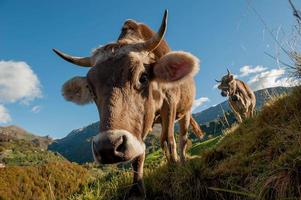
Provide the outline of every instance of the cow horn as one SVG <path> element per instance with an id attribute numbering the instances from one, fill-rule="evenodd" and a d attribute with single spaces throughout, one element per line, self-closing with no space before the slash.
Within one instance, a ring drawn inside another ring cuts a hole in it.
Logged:
<path id="1" fill-rule="evenodd" d="M 167 28 L 167 22 L 168 14 L 168 10 L 165 10 L 162 22 L 159 30 L 153 37 L 141 44 L 137 44 L 139 45 L 138 48 L 140 50 L 152 51 L 156 49 L 160 44 L 163 39 L 165 33 Z"/>
<path id="2" fill-rule="evenodd" d="M 91 67 L 93 66 L 91 60 L 91 58 L 89 57 L 77 57 L 66 54 L 56 49 L 53 49 L 54 52 L 59 56 L 65 60 L 74 64 L 77 65 L 85 67 Z"/>
<path id="3" fill-rule="evenodd" d="M 217 83 L 221 83 L 223 81 L 217 80 L 216 79 L 215 80 Z"/>
<path id="4" fill-rule="evenodd" d="M 232 75 L 231 74 L 230 70 L 227 68 L 228 76 Z"/>

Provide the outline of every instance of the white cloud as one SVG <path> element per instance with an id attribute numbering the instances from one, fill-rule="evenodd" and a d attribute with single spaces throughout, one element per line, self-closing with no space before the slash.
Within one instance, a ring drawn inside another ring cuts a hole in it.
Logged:
<path id="1" fill-rule="evenodd" d="M 7 123 L 11 121 L 11 118 L 6 108 L 2 105 L 0 105 L 0 123 Z"/>
<path id="2" fill-rule="evenodd" d="M 209 98 L 207 97 L 201 97 L 201 98 L 194 100 L 194 102 L 192 106 L 192 112 L 198 108 L 204 105 L 204 103 L 208 102 L 209 100 Z"/>
<path id="3" fill-rule="evenodd" d="M 246 65 L 247 66 L 242 66 L 244 67 L 240 68 L 240 73 L 239 77 L 243 77 L 247 76 L 251 74 L 254 74 L 262 72 L 266 70 L 268 68 L 262 67 L 264 66 L 259 66 L 259 65 L 255 67 L 253 67 Z"/>
<path id="4" fill-rule="evenodd" d="M 42 96 L 40 83 L 35 73 L 33 72 L 28 64 L 24 62 L 8 61 L 0 61 L 0 103 L 12 103 L 18 101 L 22 103 L 28 103 L 33 100 Z"/>
<path id="5" fill-rule="evenodd" d="M 291 86 L 296 85 L 296 82 L 286 76 L 285 71 L 285 70 L 280 68 L 278 69 L 273 69 L 259 73 L 249 79 L 248 83 L 253 90 L 258 90 L 271 87 L 275 87 L 282 86 L 287 87 Z"/>
<path id="6" fill-rule="evenodd" d="M 36 74 L 32 70 L 28 64 L 24 62 L 10 61 L 0 61 L 0 119 L 0 123 L 7 123 L 12 120 L 7 109 L 5 108 L 5 104 L 14 103 L 18 102 L 27 105 L 32 101 L 37 98 L 42 97 L 41 86 L 40 82 Z M 39 112 L 40 108 L 38 107 L 33 107 L 31 112 Z"/>
<path id="7" fill-rule="evenodd" d="M 43 106 L 38 105 L 37 106 L 33 106 L 31 110 L 31 112 L 35 113 L 39 113 L 41 111 L 42 107 Z"/>

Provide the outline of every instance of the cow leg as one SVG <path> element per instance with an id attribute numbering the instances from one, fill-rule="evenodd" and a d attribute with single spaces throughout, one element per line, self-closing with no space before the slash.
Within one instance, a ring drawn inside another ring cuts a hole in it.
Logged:
<path id="1" fill-rule="evenodd" d="M 247 119 L 249 116 L 249 110 L 245 110 L 242 114 L 241 116 L 243 121 L 244 120 Z"/>
<path id="2" fill-rule="evenodd" d="M 235 112 L 234 113 L 236 118 L 239 123 L 242 123 L 242 118 L 239 113 Z"/>
<path id="3" fill-rule="evenodd" d="M 176 144 L 174 136 L 174 124 L 176 112 L 175 106 L 172 103 L 168 105 L 167 103 L 163 103 L 163 108 L 161 112 L 162 124 L 161 146 L 166 152 L 167 160 L 170 162 L 177 162 L 177 157 Z"/>
<path id="4" fill-rule="evenodd" d="M 229 104 L 235 116 L 236 120 L 240 123 L 242 122 L 242 119 L 240 115 L 235 109 L 231 102 L 229 102 Z"/>
<path id="5" fill-rule="evenodd" d="M 249 116 L 252 117 L 254 116 L 254 106 L 252 104 L 249 108 Z"/>
<path id="6" fill-rule="evenodd" d="M 191 114 L 189 113 L 187 113 L 182 119 L 181 118 L 179 122 L 180 128 L 180 139 L 179 137 L 180 143 L 180 160 L 183 164 L 186 160 L 186 152 L 188 137 L 187 138 L 188 132 L 188 130 L 190 122 L 190 118 Z"/>
<path id="7" fill-rule="evenodd" d="M 126 197 L 126 199 L 139 200 L 145 199 L 146 197 L 145 189 L 143 179 L 143 169 L 145 157 L 145 152 L 144 154 L 139 156 L 132 162 L 132 166 L 134 174 L 133 184 L 131 188 Z"/>

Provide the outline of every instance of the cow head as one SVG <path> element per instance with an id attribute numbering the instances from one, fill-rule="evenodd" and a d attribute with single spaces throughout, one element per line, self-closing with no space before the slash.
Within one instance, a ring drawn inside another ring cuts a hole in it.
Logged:
<path id="1" fill-rule="evenodd" d="M 162 91 L 165 89 L 181 83 L 184 79 L 194 76 L 198 69 L 198 59 L 189 53 L 183 52 L 170 52 L 159 58 L 153 55 L 153 51 L 156 49 L 163 39 L 167 24 L 167 12 L 165 12 L 161 26 L 158 32 L 154 34 L 151 38 L 145 41 L 138 40 L 131 43 L 115 43 L 109 44 L 95 50 L 92 56 L 88 57 L 76 57 L 65 54 L 57 50 L 53 50 L 64 59 L 77 65 L 91 67 L 86 77 L 75 77 L 65 83 L 62 90 L 63 95 L 66 100 L 82 105 L 94 101 L 97 106 L 100 117 L 100 127 L 99 134 L 92 140 L 92 149 L 95 160 L 104 164 L 115 163 L 129 161 L 144 153 L 145 147 L 143 140 L 151 128 L 156 113 L 162 105 L 164 95 Z"/>
<path id="2" fill-rule="evenodd" d="M 221 90 L 221 95 L 224 97 L 229 96 L 233 96 L 235 94 L 236 88 L 237 88 L 235 79 L 233 73 L 232 75 L 228 68 L 227 71 L 227 75 L 223 76 L 221 80 L 216 80 L 216 82 L 220 83 L 217 88 Z"/>

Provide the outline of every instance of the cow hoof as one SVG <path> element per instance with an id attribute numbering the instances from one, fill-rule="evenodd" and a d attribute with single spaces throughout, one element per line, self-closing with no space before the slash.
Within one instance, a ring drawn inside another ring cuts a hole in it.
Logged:
<path id="1" fill-rule="evenodd" d="M 180 158 L 180 164 L 185 164 L 187 160 L 186 158 L 182 158 L 181 160 Z"/>
<path id="2" fill-rule="evenodd" d="M 142 200 L 146 199 L 146 197 L 144 185 L 143 183 L 139 183 L 134 185 L 130 188 L 130 189 L 125 198 L 125 199 L 130 200 Z"/>
<path id="3" fill-rule="evenodd" d="M 169 158 L 171 159 L 167 159 L 167 163 L 171 164 L 175 164 L 179 163 L 179 160 L 176 158 Z"/>

